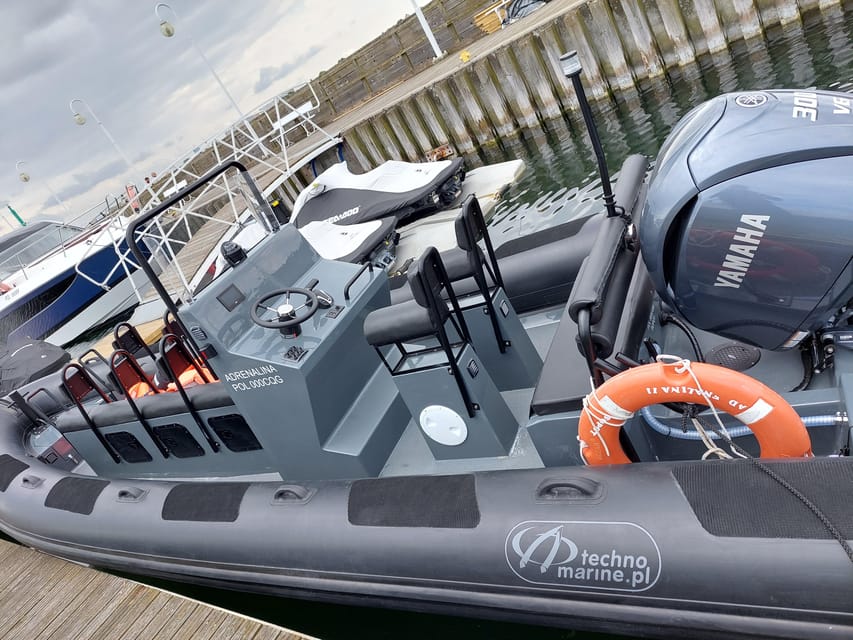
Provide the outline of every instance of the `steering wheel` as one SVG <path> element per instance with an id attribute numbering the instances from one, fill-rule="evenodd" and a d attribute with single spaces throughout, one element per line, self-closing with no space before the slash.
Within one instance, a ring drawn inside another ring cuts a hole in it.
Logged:
<path id="1" fill-rule="evenodd" d="M 253 302 L 250 315 L 252 320 L 257 324 L 263 327 L 277 329 L 284 329 L 296 326 L 304 322 L 313 316 L 319 308 L 318 296 L 312 290 L 301 288 L 283 288 L 271 292 Z M 271 300 L 285 296 L 284 302 L 276 306 L 269 306 L 265 303 Z M 291 303 L 291 295 L 297 295 L 304 298 L 304 302 L 297 306 Z M 261 317 L 262 310 L 276 313 L 276 319 L 265 319 Z M 303 313 L 299 313 L 302 309 L 307 309 Z"/>

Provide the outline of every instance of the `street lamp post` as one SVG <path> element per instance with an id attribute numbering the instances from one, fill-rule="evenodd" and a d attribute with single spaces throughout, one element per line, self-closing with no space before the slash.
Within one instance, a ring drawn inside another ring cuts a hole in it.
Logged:
<path id="1" fill-rule="evenodd" d="M 439 59 L 443 57 L 444 53 L 440 48 L 434 35 L 421 9 L 416 0 L 410 0 L 417 18 L 432 48 L 435 55 L 435 59 Z"/>
<path id="2" fill-rule="evenodd" d="M 24 161 L 20 160 L 16 162 L 16 170 L 18 173 L 19 180 L 24 183 L 28 183 L 31 178 L 28 172 L 23 169 L 23 165 L 28 164 Z M 49 192 L 54 199 L 66 212 L 70 217 L 72 214 L 70 210 L 62 200 L 58 196 L 51 187 L 45 178 L 43 181 Z"/>
<path id="3" fill-rule="evenodd" d="M 190 45 L 194 48 L 217 82 L 230 103 L 239 116 L 241 121 L 245 122 L 248 129 L 252 135 L 256 142 L 260 143 L 260 139 L 249 121 L 233 97 L 227 89 L 223 82 L 208 59 L 189 34 L 187 35 Z M 173 37 L 176 31 L 174 25 L 168 20 L 161 15 L 161 9 L 168 9 L 172 14 L 176 20 L 180 18 L 177 13 L 169 4 L 161 2 L 154 6 L 155 17 L 159 20 L 161 34 L 167 38 Z"/>
<path id="4" fill-rule="evenodd" d="M 85 125 L 86 119 L 79 109 L 75 109 L 75 103 L 80 103 L 86 108 L 118 154 L 129 168 L 133 168 L 131 163 L 127 156 L 118 145 L 116 141 L 102 122 L 95 113 L 90 105 L 85 100 L 78 98 L 74 98 L 69 102 L 69 107 L 73 115 L 74 121 L 79 125 Z"/>

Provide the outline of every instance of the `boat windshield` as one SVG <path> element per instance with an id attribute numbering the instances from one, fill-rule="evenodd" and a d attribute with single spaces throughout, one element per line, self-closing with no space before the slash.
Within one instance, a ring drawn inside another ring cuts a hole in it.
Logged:
<path id="1" fill-rule="evenodd" d="M 80 228 L 51 222 L 49 223 L 41 223 L 21 236 L 11 244 L 7 243 L 0 250 L 0 279 L 5 278 L 66 243 L 80 232 Z"/>

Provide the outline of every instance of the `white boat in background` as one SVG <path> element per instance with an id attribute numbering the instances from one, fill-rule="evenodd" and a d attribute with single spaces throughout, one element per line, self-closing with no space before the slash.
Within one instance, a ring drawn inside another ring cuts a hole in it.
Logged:
<path id="1" fill-rule="evenodd" d="M 138 302 L 136 287 L 142 285 L 142 279 L 134 273 L 137 268 L 123 239 L 127 222 L 125 218 L 118 216 L 85 229 L 58 222 L 38 222 L 16 233 L 0 255 L 0 274 L 2 278 L 0 301 L 0 335 L 7 344 L 14 345 L 33 339 L 43 339 L 58 345 L 68 344 L 85 332 L 126 310 Z"/>

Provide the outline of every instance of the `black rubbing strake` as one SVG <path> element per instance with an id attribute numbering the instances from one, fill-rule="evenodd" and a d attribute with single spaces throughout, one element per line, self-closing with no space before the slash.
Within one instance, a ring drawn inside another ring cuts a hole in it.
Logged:
<path id="1" fill-rule="evenodd" d="M 455 528 L 474 528 L 479 524 L 480 514 L 476 496 L 474 475 L 454 475 L 450 476 L 416 476 L 358 480 L 351 487 L 348 504 L 348 516 L 350 524 L 364 526 Z"/>

